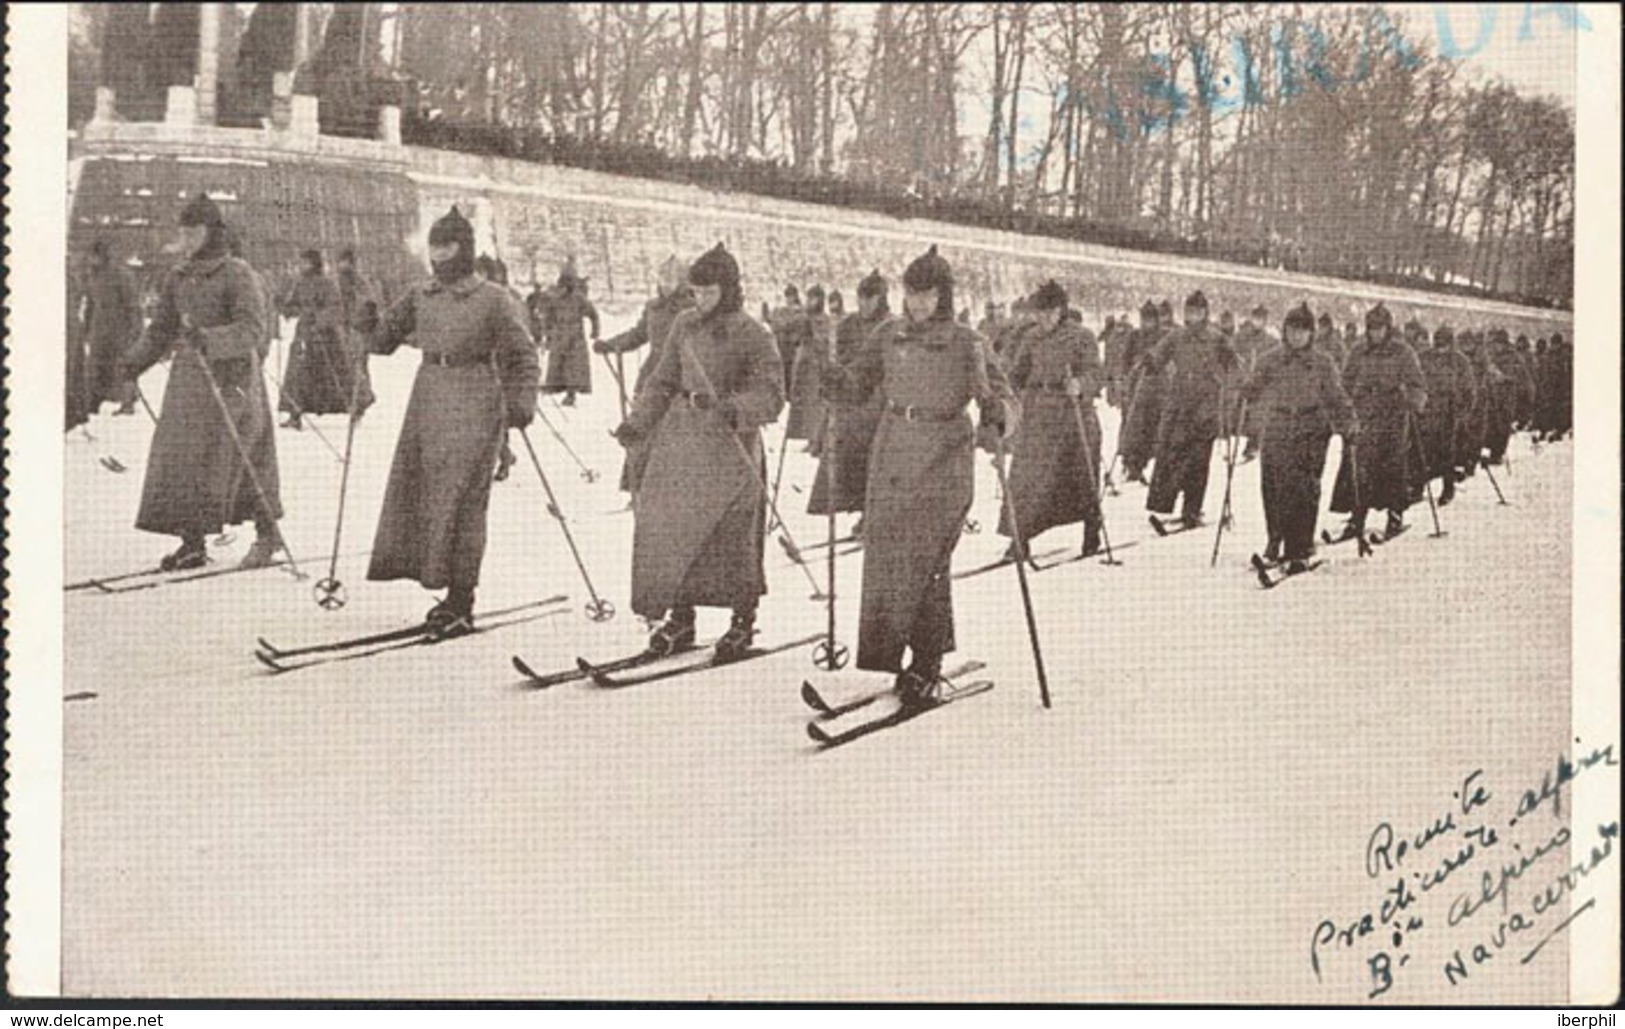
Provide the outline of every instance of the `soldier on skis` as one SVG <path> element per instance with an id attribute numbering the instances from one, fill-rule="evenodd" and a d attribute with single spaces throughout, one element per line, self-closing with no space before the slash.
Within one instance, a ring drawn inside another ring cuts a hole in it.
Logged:
<path id="1" fill-rule="evenodd" d="M 1185 325 L 1169 332 L 1142 361 L 1150 377 L 1167 371 L 1165 391 L 1157 430 L 1155 463 L 1146 508 L 1155 515 L 1170 515 L 1181 498 L 1181 524 L 1188 529 L 1203 524 L 1203 509 L 1215 439 L 1229 433 L 1230 400 L 1234 397 L 1243 375 L 1240 360 L 1230 343 L 1209 322 L 1206 296 L 1198 289 L 1185 302 Z"/>
<path id="2" fill-rule="evenodd" d="M 795 323 L 799 336 L 796 347 L 796 355 L 791 366 L 789 404 L 785 434 L 786 440 L 806 440 L 806 450 L 816 456 L 821 451 L 824 420 L 823 404 L 820 398 L 817 369 L 826 357 L 828 344 L 836 328 L 825 311 L 825 293 L 820 285 L 811 285 L 805 292 L 805 301 L 802 315 Z"/>
<path id="3" fill-rule="evenodd" d="M 281 542 L 276 524 L 282 515 L 272 418 L 260 366 L 269 349 L 268 311 L 261 287 L 249 265 L 229 254 L 229 231 L 215 202 L 200 192 L 180 215 L 180 250 L 187 256 L 164 282 L 152 322 L 124 363 L 124 377 L 133 381 L 165 355 L 173 353 L 170 373 L 150 451 L 136 528 L 181 539 L 180 547 L 160 561 L 165 571 L 199 568 L 207 561 L 206 538 L 227 526 L 253 520 L 257 538 L 242 562 L 243 567 L 268 566 Z"/>
<path id="4" fill-rule="evenodd" d="M 593 351 L 602 354 L 624 354 L 646 345 L 650 351 L 642 364 L 633 389 L 634 398 L 642 392 L 661 360 L 671 328 L 679 314 L 693 306 L 693 296 L 686 283 L 687 270 L 674 254 L 659 267 L 656 295 L 645 304 L 639 320 L 632 328 L 609 338 L 593 343 Z M 648 457 L 646 442 L 628 447 L 620 481 L 620 490 L 635 496 L 639 489 Z"/>
<path id="5" fill-rule="evenodd" d="M 454 207 L 432 226 L 428 239 L 433 278 L 413 287 L 387 310 L 374 343 L 375 353 L 392 354 L 403 342 L 417 346 L 422 355 L 390 471 L 367 578 L 376 581 L 411 579 L 431 590 L 447 588 L 447 596 L 426 615 L 425 624 L 433 635 L 448 637 L 472 632 L 475 593 L 486 544 L 488 506 L 493 473 L 505 427 L 524 428 L 534 418 L 539 362 L 522 306 L 504 287 L 476 275 L 473 226 Z"/>
<path id="6" fill-rule="evenodd" d="M 583 320 L 590 322 L 592 341 L 600 339 L 600 316 L 588 297 L 588 282 L 576 273 L 574 261 L 567 261 L 559 276 L 552 296 L 548 301 L 546 314 L 548 363 L 542 390 L 548 393 L 564 392 L 563 406 L 574 406 L 577 393 L 588 394 L 592 393 L 592 371 L 587 339 L 583 330 Z"/>
<path id="7" fill-rule="evenodd" d="M 1153 457 L 1157 424 L 1161 413 L 1163 385 L 1160 375 L 1152 375 L 1144 364 L 1144 359 L 1171 325 L 1163 325 L 1158 304 L 1148 299 L 1139 311 L 1140 327 L 1130 334 L 1122 350 L 1117 374 L 1125 401 L 1118 446 L 1124 467 L 1126 481 L 1144 483 L 1145 467 Z"/>
<path id="8" fill-rule="evenodd" d="M 1458 440 L 1467 429 L 1469 416 L 1477 402 L 1475 378 L 1471 362 L 1457 346 L 1453 329 L 1447 324 L 1442 324 L 1434 331 L 1432 345 L 1418 353 L 1429 399 L 1426 408 L 1416 420 L 1422 460 L 1417 472 L 1418 486 L 1434 478 L 1443 479 L 1438 501 L 1440 507 L 1452 503 L 1456 493 Z"/>
<path id="9" fill-rule="evenodd" d="M 139 293 L 131 272 L 113 259 L 106 240 L 94 240 L 81 277 L 82 314 L 77 326 L 70 326 L 69 378 L 67 412 L 69 429 L 83 423 L 107 401 L 117 401 L 116 415 L 132 415 L 136 399 L 135 383 L 120 379 L 121 357 L 140 335 L 142 325 Z"/>
<path id="10" fill-rule="evenodd" d="M 1101 431 L 1093 403 L 1103 384 L 1094 334 L 1066 318 L 1069 297 L 1063 287 L 1049 279 L 1034 296 L 1034 324 L 1009 359 L 1009 383 L 1021 401 L 1022 427 L 1015 437 L 1009 477 L 1010 505 L 1027 544 L 1049 529 L 1082 521 L 1085 526 L 1083 551 L 1091 555 L 1100 549 L 1099 482 Z M 1023 559 L 1007 509 L 1001 516 L 999 533 L 1012 539 L 1007 559 Z"/>
<path id="11" fill-rule="evenodd" d="M 1291 310 L 1283 323 L 1283 342 L 1259 355 L 1241 392 L 1260 434 L 1260 481 L 1268 539 L 1264 559 L 1283 563 L 1290 574 L 1302 571 L 1314 554 L 1314 532 L 1319 509 L 1322 476 L 1331 433 L 1338 433 L 1347 442 L 1356 435 L 1358 423 L 1332 356 L 1311 346 L 1316 323 L 1306 304 Z"/>
<path id="12" fill-rule="evenodd" d="M 721 243 L 697 259 L 687 275 L 696 306 L 677 315 L 660 359 L 639 393 L 630 415 L 613 433 L 625 447 L 648 443 L 648 457 L 635 510 L 631 603 L 635 613 L 647 619 L 665 619 L 648 640 L 650 654 L 667 654 L 693 645 L 697 606 L 731 609 L 731 624 L 715 645 L 717 660 L 741 658 L 751 646 L 759 598 L 766 593 L 763 551 L 766 526 L 765 461 L 759 429 L 777 418 L 784 407 L 782 362 L 770 331 L 744 312 L 739 267 Z"/>
<path id="13" fill-rule="evenodd" d="M 1281 343 L 1267 328 L 1268 310 L 1262 303 L 1254 307 L 1244 318 L 1234 338 L 1234 344 L 1245 372 L 1250 374 L 1256 366 L 1258 358 Z M 1237 431 L 1247 439 L 1240 460 L 1243 464 L 1256 458 L 1260 445 L 1260 422 L 1249 409 Z"/>
<path id="14" fill-rule="evenodd" d="M 882 399 L 876 394 L 858 405 L 825 396 L 825 403 L 834 405 L 834 454 L 825 453 L 821 458 L 808 506 L 808 514 L 826 515 L 832 512 L 856 511 L 861 515 L 851 531 L 854 536 L 862 535 L 870 451 L 882 414 Z M 888 300 L 889 284 L 876 269 L 860 282 L 857 291 L 859 308 L 839 323 L 836 332 L 836 360 L 843 366 L 851 364 L 862 352 L 870 334 L 891 317 Z M 834 463 L 836 481 L 830 482 L 830 465 Z"/>
<path id="15" fill-rule="evenodd" d="M 1351 514 L 1342 538 L 1364 536 L 1367 510 L 1376 508 L 1388 511 L 1384 537 L 1391 537 L 1404 529 L 1403 515 L 1411 500 L 1411 468 L 1417 458 L 1410 437 L 1412 420 L 1425 409 L 1428 397 L 1425 380 L 1416 354 L 1394 331 L 1391 313 L 1380 303 L 1366 315 L 1366 338 L 1352 349 L 1342 367 L 1343 384 L 1354 403 L 1361 430 L 1356 447 L 1345 450 L 1333 492 L 1331 511 Z"/>
<path id="16" fill-rule="evenodd" d="M 344 344 L 343 350 L 353 376 L 354 402 L 352 417 L 360 419 L 375 401 L 368 368 L 371 339 L 377 328 L 381 311 L 381 301 L 376 283 L 359 268 L 354 250 L 346 248 L 338 254 L 336 279 L 339 303 L 339 322 Z"/>
<path id="17" fill-rule="evenodd" d="M 283 383 L 279 407 L 288 415 L 281 427 L 301 430 L 303 415 L 345 413 L 350 410 L 354 365 L 344 345 L 339 287 L 327 273 L 321 251 L 309 248 L 300 254 L 300 273 L 280 299 L 279 306 L 284 316 L 298 320 Z"/>
<path id="18" fill-rule="evenodd" d="M 1003 374 L 979 334 L 956 322 L 952 269 L 933 247 L 910 264 L 903 277 L 905 317 L 883 322 L 850 366 L 824 365 L 825 392 L 851 404 L 879 394 L 885 407 L 870 457 L 857 669 L 894 673 L 896 691 L 905 704 L 929 703 L 940 684 L 942 657 L 955 649 L 950 563 L 974 495 L 974 430 L 965 406 L 976 400 L 983 423 L 1006 436 L 1015 426 L 1018 409 Z"/>

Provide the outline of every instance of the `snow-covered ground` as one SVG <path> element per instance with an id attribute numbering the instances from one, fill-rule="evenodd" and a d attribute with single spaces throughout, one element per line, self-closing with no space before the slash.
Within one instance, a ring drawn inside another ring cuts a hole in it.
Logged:
<path id="1" fill-rule="evenodd" d="M 1427 507 L 1412 510 L 1413 531 L 1364 561 L 1340 546 L 1324 569 L 1265 593 L 1245 567 L 1264 535 L 1256 462 L 1235 472 L 1236 528 L 1211 569 L 1212 530 L 1153 539 L 1136 485 L 1106 503 L 1112 542 L 1140 541 L 1116 568 L 1076 562 L 1031 578 L 1054 709 L 1041 710 L 1016 575 L 1008 568 L 957 585 L 960 656 L 986 660 L 994 692 L 825 755 L 811 751 L 797 687 L 815 671 L 806 651 L 610 694 L 572 685 L 539 692 L 520 688 L 510 654 L 550 669 L 638 648 L 643 628 L 626 608 L 632 523 L 619 492 L 614 382 L 598 362 L 595 392 L 573 410 L 543 409 L 600 477 L 588 484 L 539 420 L 530 431 L 598 589 L 623 611 L 602 625 L 580 613 L 586 594 L 522 448 L 511 480 L 494 488 L 481 608 L 570 593 L 562 614 L 475 638 L 271 677 L 251 657 L 256 635 L 291 645 L 415 621 L 433 600 L 414 585 L 366 583 L 366 558 L 416 357 L 408 350 L 371 364 L 380 401 L 359 427 L 339 567 L 350 603 L 336 614 L 316 608 L 309 585 L 272 570 L 113 596 L 66 595 L 63 987 L 67 992 L 117 995 L 888 998 L 1363 1002 L 1371 985 L 1364 960 L 1379 944 L 1322 951 L 1323 983 L 1308 963 L 1317 924 L 1355 920 L 1383 895 L 1364 867 L 1373 825 L 1429 825 L 1476 767 L 1509 796 L 1568 747 L 1571 445 L 1535 451 L 1520 437 L 1498 478 L 1514 506 L 1500 507 L 1481 473 L 1442 514 L 1449 537 L 1430 540 Z M 150 422 L 102 415 L 67 441 L 65 579 L 143 568 L 173 545 L 133 531 Z M 288 542 L 313 579 L 326 572 L 341 467 L 313 433 L 278 431 Z M 1461 1003 L 1553 1001 L 1567 980 L 1561 935 L 1525 966 L 1508 955 L 1449 994 Z M 764 642 L 816 632 L 825 622 L 805 577 L 770 546 Z M 1389 994 L 1401 1003 L 1444 988 L 1440 963 L 1473 933 L 1447 927 L 1437 895 Z M 977 534 L 964 536 L 955 561 L 965 568 L 1000 554 L 994 470 L 978 456 Z M 797 543 L 821 540 L 825 521 L 803 514 L 815 463 L 793 445 L 780 499 Z M 854 647 L 861 556 L 839 564 L 841 639 Z M 253 534 L 247 525 L 217 559 L 234 562 Z M 1216 515 L 1225 477 L 1217 460 L 1207 510 Z M 1077 539 L 1076 526 L 1040 538 L 1039 549 Z M 316 421 L 342 450 L 343 418 Z M 726 613 L 705 611 L 700 632 L 722 629 Z M 1118 417 L 1100 405 L 1110 454 Z M 110 453 L 131 469 L 114 475 L 96 461 Z M 158 404 L 161 367 L 143 385 Z"/>

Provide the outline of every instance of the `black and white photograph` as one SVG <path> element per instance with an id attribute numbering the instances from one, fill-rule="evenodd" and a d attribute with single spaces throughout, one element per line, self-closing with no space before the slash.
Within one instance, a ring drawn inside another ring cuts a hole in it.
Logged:
<path id="1" fill-rule="evenodd" d="M 1613 5 L 1366 3 L 123 3 L 18 4 L 7 15 L 7 993 L 13 997 L 142 1000 L 1536 1007 L 1589 1010 L 1619 998 L 1619 34 Z"/>

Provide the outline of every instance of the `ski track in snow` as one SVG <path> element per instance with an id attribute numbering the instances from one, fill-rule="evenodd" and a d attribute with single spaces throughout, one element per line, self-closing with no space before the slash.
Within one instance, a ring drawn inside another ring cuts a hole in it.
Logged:
<path id="1" fill-rule="evenodd" d="M 810 753 L 798 685 L 818 673 L 805 651 L 611 694 L 570 685 L 521 690 L 510 653 L 545 671 L 637 649 L 644 633 L 627 606 L 632 519 L 621 508 L 614 380 L 595 364 L 595 392 L 566 414 L 544 399 L 545 410 L 601 478 L 588 485 L 539 421 L 530 431 L 598 589 L 621 613 L 604 625 L 580 614 L 587 596 L 517 437 L 520 461 L 493 493 L 481 608 L 568 592 L 571 613 L 459 642 L 268 678 L 250 655 L 256 635 L 286 647 L 415 621 L 434 599 L 411 584 L 366 582 L 364 556 L 338 563 L 350 604 L 335 614 L 317 609 L 309 587 L 327 571 L 340 467 L 311 432 L 277 431 L 288 541 L 311 579 L 268 571 L 116 596 L 66 594 L 65 691 L 98 694 L 65 709 L 64 989 L 126 995 L 475 996 L 1244 1000 L 1347 1003 L 1365 995 L 1351 957 L 1338 987 L 1315 984 L 1304 954 L 1319 917 L 1358 908 L 1370 891 L 1358 867 L 1373 822 L 1431 808 L 1454 784 L 1408 774 L 1420 753 L 1465 770 L 1516 755 L 1558 753 L 1568 735 L 1570 447 L 1516 444 L 1499 480 L 1516 506 L 1500 509 L 1482 472 L 1441 513 L 1450 537 L 1432 541 L 1426 504 L 1411 510 L 1412 531 L 1364 562 L 1336 547 L 1324 569 L 1265 593 L 1246 565 L 1264 540 L 1256 461 L 1236 469 L 1234 529 L 1211 570 L 1212 529 L 1151 541 L 1139 485 L 1105 504 L 1113 542 L 1142 539 L 1116 569 L 1078 562 L 1031 578 L 1055 709 L 1041 711 L 1014 569 L 955 585 L 960 659 L 983 659 L 997 690 L 825 755 Z M 151 423 L 102 415 L 66 442 L 66 580 L 142 568 L 173 544 L 132 530 Z M 342 551 L 369 548 L 417 355 L 371 359 L 379 401 L 358 430 Z M 804 634 L 824 625 L 805 578 L 771 545 L 763 641 Z M 961 540 L 955 565 L 968 568 L 1000 554 L 994 469 L 979 452 L 974 517 L 986 528 Z M 1523 975 L 1484 980 L 1474 1004 L 1551 996 L 1566 969 L 1557 943 Z M 823 539 L 825 520 L 801 514 L 816 465 L 793 443 L 780 500 L 800 545 Z M 838 566 L 840 639 L 855 650 L 860 556 Z M 1206 510 L 1217 518 L 1224 476 L 1218 448 Z M 219 559 L 236 561 L 253 536 L 243 525 Z M 1118 415 L 1101 403 L 1106 454 L 1114 449 Z M 155 407 L 163 394 L 161 366 L 142 383 Z M 700 635 L 722 630 L 727 613 L 705 610 Z M 1080 534 L 1076 525 L 1041 536 L 1040 549 Z M 342 416 L 316 423 L 342 449 Z M 116 476 L 96 463 L 107 452 L 131 468 Z M 631 321 L 626 309 L 606 317 L 605 335 Z"/>

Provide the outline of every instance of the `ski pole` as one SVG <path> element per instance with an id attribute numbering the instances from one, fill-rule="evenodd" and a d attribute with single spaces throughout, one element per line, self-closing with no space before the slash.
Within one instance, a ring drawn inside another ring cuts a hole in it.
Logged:
<path id="1" fill-rule="evenodd" d="M 825 596 L 806 564 L 803 554 L 792 538 L 787 524 L 780 515 L 774 498 L 770 493 L 762 472 L 746 449 L 737 432 L 729 427 L 727 434 L 733 442 L 736 450 L 767 501 L 770 512 L 780 534 L 778 538 L 781 546 L 794 563 L 800 568 L 814 589 L 812 600 L 824 600 Z M 693 352 L 692 346 L 685 337 L 678 341 L 683 354 L 709 396 L 720 399 L 706 371 Z"/>
<path id="2" fill-rule="evenodd" d="M 536 408 L 536 412 L 553 437 L 571 457 L 581 470 L 581 476 L 587 483 L 596 483 L 599 474 L 585 464 L 555 426 L 538 404 Z"/>
<path id="3" fill-rule="evenodd" d="M 606 621 L 614 617 L 615 611 L 613 605 L 599 597 L 593 585 L 578 548 L 529 436 L 526 428 L 521 427 L 519 431 L 530 458 L 548 498 L 548 511 L 558 522 L 591 599 L 584 609 L 592 621 Z"/>
<path id="4" fill-rule="evenodd" d="M 1236 453 L 1239 441 L 1233 431 L 1227 438 L 1226 462 L 1227 466 L 1224 496 L 1213 549 L 1210 559 L 1210 567 L 1215 567 L 1224 531 L 1232 520 L 1232 497 L 1233 479 L 1236 462 Z M 1238 426 L 1245 417 L 1247 401 L 1243 398 L 1236 421 Z"/>
<path id="5" fill-rule="evenodd" d="M 361 380 L 358 361 L 353 373 L 346 441 L 332 548 L 327 576 L 317 582 L 312 589 L 318 606 L 326 610 L 336 610 L 343 607 L 347 600 L 343 584 L 335 577 L 346 503 L 348 478 L 350 473 L 354 439 L 358 420 L 356 414 Z"/>
<path id="6" fill-rule="evenodd" d="M 257 495 L 263 515 L 269 519 L 272 509 L 268 496 L 253 465 L 219 385 L 206 359 L 201 351 L 194 348 L 190 350 L 202 371 L 245 471 Z M 282 533 L 277 531 L 277 542 L 287 557 L 289 566 L 296 579 L 303 580 L 308 577 L 300 568 Z"/>
<path id="7" fill-rule="evenodd" d="M 773 512 L 774 524 L 769 528 L 775 530 L 782 525 L 777 512 L 776 503 L 779 491 L 790 441 L 788 434 L 788 417 L 787 415 L 785 430 L 781 439 L 776 471 L 773 482 L 769 505 Z"/>
<path id="8" fill-rule="evenodd" d="M 277 388 L 279 401 L 285 401 L 292 406 L 294 415 L 302 420 L 307 414 L 295 398 L 288 395 L 284 388 L 283 383 L 262 366 L 262 375 L 270 375 Z M 307 425 L 321 442 L 333 455 L 336 460 L 343 462 L 343 456 L 313 421 Z"/>
<path id="9" fill-rule="evenodd" d="M 615 356 L 615 361 L 611 361 L 608 354 L 600 354 L 617 385 L 619 406 L 622 422 L 626 420 L 628 412 L 628 406 L 622 361 L 622 356 L 619 352 Z"/>
<path id="10" fill-rule="evenodd" d="M 1042 705 L 1046 710 L 1052 706 L 1026 570 L 1026 543 L 1021 534 L 1007 481 L 1004 440 L 1001 432 L 996 441 L 995 466 L 1003 493 L 1003 499 L 1013 538 L 1022 557 L 1015 562 L 1027 626 L 1037 674 Z"/>
<path id="11" fill-rule="evenodd" d="M 1358 555 L 1363 558 L 1371 555 L 1372 549 L 1364 531 L 1364 522 L 1365 510 L 1360 493 L 1360 479 L 1357 459 L 1358 445 L 1345 439 L 1345 448 L 1348 458 L 1352 486 L 1354 511 L 1358 514 L 1360 523 L 1358 536 L 1356 542 Z"/>
<path id="12" fill-rule="evenodd" d="M 1082 411 L 1081 397 L 1068 395 L 1079 437 L 1082 458 L 1085 466 L 1085 473 L 1089 488 L 1089 501 L 1094 508 L 1099 525 L 1101 540 L 1107 555 L 1101 563 L 1108 565 L 1121 565 L 1121 561 L 1114 557 L 1106 525 L 1099 481 L 1096 475 L 1094 460 L 1091 450 Z M 1069 376 L 1073 378 L 1072 372 L 1069 367 Z"/>
<path id="13" fill-rule="evenodd" d="M 1494 476 L 1493 471 L 1489 463 L 1480 456 L 1480 463 L 1497 495 L 1499 506 L 1510 506 Z"/>
<path id="14" fill-rule="evenodd" d="M 1424 488 L 1434 526 L 1434 531 L 1429 538 L 1440 538 L 1448 534 L 1441 529 L 1432 486 L 1432 480 L 1427 460 L 1427 455 L 1419 434 L 1415 429 L 1415 421 L 1411 412 L 1407 408 L 1405 430 L 1411 441 L 1420 463 L 1420 471 L 1424 478 Z"/>
<path id="15" fill-rule="evenodd" d="M 825 640 L 815 647 L 813 658 L 815 665 L 830 672 L 844 667 L 848 659 L 848 649 L 836 640 L 836 510 L 838 462 L 836 431 L 836 409 L 834 398 L 826 398 L 823 466 L 826 489 L 825 497 L 828 504 L 827 521 L 826 557 L 828 590 L 826 599 L 827 627 Z M 829 360 L 836 360 L 835 343 L 832 337 L 829 344 Z"/>

